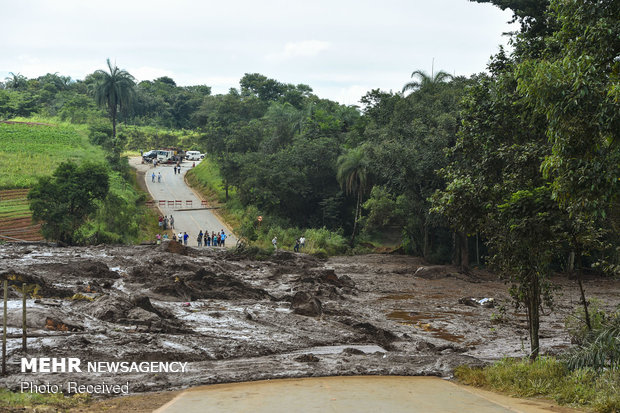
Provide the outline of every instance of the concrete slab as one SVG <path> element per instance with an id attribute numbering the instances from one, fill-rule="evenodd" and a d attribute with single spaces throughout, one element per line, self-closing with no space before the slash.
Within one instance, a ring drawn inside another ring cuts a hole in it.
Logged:
<path id="1" fill-rule="evenodd" d="M 400 413 L 463 413 L 467 412 L 484 413 L 500 413 L 513 412 L 536 413 L 552 411 L 545 404 L 502 396 L 493 399 L 482 394 L 475 393 L 451 382 L 435 377 L 369 376 L 348 376 L 346 377 L 332 377 L 274 380 L 203 386 L 187 390 L 156 411 L 160 413 L 229 412 L 275 413 L 280 412 L 362 412 L 377 413 L 381 412 Z M 553 411 L 563 411 L 555 407 Z"/>

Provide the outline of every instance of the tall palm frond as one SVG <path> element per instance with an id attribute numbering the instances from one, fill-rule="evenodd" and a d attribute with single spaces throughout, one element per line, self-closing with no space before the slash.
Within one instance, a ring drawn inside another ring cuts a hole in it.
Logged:
<path id="1" fill-rule="evenodd" d="M 99 70 L 95 71 L 94 75 L 98 80 L 94 88 L 94 94 L 97 104 L 108 109 L 113 125 L 113 137 L 116 138 L 116 120 L 118 112 L 120 111 L 131 102 L 134 93 L 135 81 L 134 77 L 125 70 L 119 69 L 116 65 L 112 66 L 110 59 L 106 59 L 109 71 Z"/>
<path id="2" fill-rule="evenodd" d="M 446 82 L 453 79 L 453 76 L 448 73 L 444 71 L 440 71 L 430 76 L 425 72 L 421 70 L 417 70 L 411 73 L 411 78 L 417 77 L 417 80 L 412 81 L 405 84 L 401 92 L 420 90 L 425 89 L 434 89 L 438 84 Z"/>

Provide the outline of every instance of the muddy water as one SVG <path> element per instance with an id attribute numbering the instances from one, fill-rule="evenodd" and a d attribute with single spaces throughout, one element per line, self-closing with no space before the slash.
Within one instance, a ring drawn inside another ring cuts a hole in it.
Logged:
<path id="1" fill-rule="evenodd" d="M 182 393 L 155 413 L 230 412 L 274 413 L 281 412 L 336 412 L 445 413 L 461 413 L 465 412 L 488 413 L 506 413 L 518 411 L 524 413 L 561 412 L 573 411 L 538 401 L 515 399 L 475 392 L 447 381 L 436 378 L 422 377 L 329 377 L 292 380 L 290 379 L 207 386 L 194 388 Z"/>

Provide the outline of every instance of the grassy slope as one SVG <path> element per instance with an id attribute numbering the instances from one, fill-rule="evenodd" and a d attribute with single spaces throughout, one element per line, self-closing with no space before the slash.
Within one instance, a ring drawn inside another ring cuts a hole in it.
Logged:
<path id="1" fill-rule="evenodd" d="M 83 161 L 105 162 L 105 153 L 100 147 L 92 145 L 88 140 L 88 130 L 86 125 L 75 125 L 48 119 L 30 118 L 19 118 L 14 120 L 25 123 L 8 124 L 0 123 L 0 190 L 16 188 L 28 188 L 35 184 L 39 177 L 50 175 L 61 162 L 71 160 L 79 163 Z M 31 217 L 26 198 L 17 200 L 0 200 L 0 218 L 18 217 Z M 157 230 L 155 213 L 144 208 L 139 212 L 143 215 L 135 220 L 140 223 L 140 233 L 135 241 L 152 240 Z M 115 172 L 110 179 L 111 191 L 134 204 L 140 191 L 134 181 L 134 188 L 128 187 Z M 44 123 L 47 125 L 37 125 L 28 123 Z M 150 222 L 155 222 L 155 228 Z"/>
<path id="2" fill-rule="evenodd" d="M 589 408 L 602 413 L 620 412 L 620 373 L 617 369 L 599 372 L 589 369 L 570 371 L 559 361 L 552 357 L 541 357 L 535 361 L 506 359 L 482 369 L 465 366 L 458 367 L 455 372 L 457 379 L 466 384 L 506 393 L 520 397 L 545 397 L 554 399 L 559 404 L 582 408 Z"/>
<path id="3" fill-rule="evenodd" d="M 88 141 L 86 127 L 67 124 L 59 124 L 55 126 L 0 123 L 0 189 L 21 188 L 31 187 L 39 177 L 50 175 L 61 162 L 68 160 L 73 160 L 79 162 L 84 160 L 99 161 L 103 160 L 104 155 L 101 149 L 92 145 Z"/>

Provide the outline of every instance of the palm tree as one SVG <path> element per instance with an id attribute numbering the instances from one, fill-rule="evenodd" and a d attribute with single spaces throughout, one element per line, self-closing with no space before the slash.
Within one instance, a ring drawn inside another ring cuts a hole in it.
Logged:
<path id="1" fill-rule="evenodd" d="M 417 70 L 412 73 L 411 78 L 417 77 L 417 80 L 409 82 L 403 87 L 402 92 L 403 93 L 410 90 L 414 91 L 424 89 L 433 90 L 437 85 L 453 78 L 453 76 L 448 73 L 444 71 L 440 71 L 435 74 L 432 72 L 430 77 L 425 71 Z"/>
<path id="2" fill-rule="evenodd" d="M 97 79 L 94 90 L 95 100 L 99 106 L 107 107 L 112 120 L 113 130 L 113 139 L 116 140 L 116 123 L 117 115 L 124 107 L 130 103 L 134 93 L 135 81 L 134 77 L 125 70 L 119 69 L 116 65 L 112 66 L 110 59 L 107 59 L 107 64 L 109 69 L 109 73 L 103 70 L 97 70 L 94 74 Z"/>
<path id="3" fill-rule="evenodd" d="M 353 231 L 351 241 L 351 245 L 353 245 L 356 233 L 357 226 L 361 213 L 361 202 L 364 192 L 367 190 L 369 178 L 369 165 L 364 146 L 361 146 L 350 150 L 346 153 L 340 156 L 337 161 L 337 179 L 341 187 L 345 190 L 347 194 L 356 193 L 357 199 L 354 223 Z"/>

